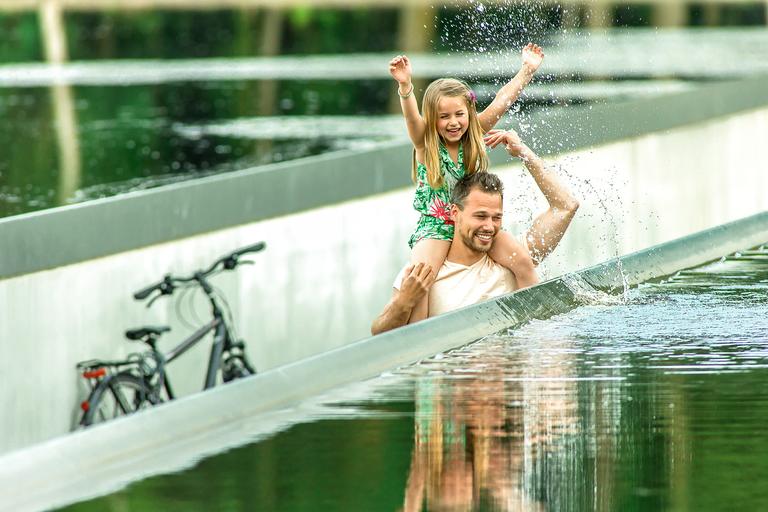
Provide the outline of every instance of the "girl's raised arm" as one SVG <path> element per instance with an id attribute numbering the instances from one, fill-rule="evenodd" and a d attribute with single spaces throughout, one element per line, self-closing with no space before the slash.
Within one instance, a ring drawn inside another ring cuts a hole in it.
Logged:
<path id="1" fill-rule="evenodd" d="M 414 93 L 414 87 L 412 81 L 412 71 L 409 59 L 405 55 L 400 55 L 391 60 L 389 64 L 389 71 L 392 76 L 398 83 L 398 93 L 402 110 L 404 115 L 409 136 L 413 144 L 417 151 L 423 150 L 424 146 L 425 123 L 419 112 L 417 103 Z"/>
<path id="2" fill-rule="evenodd" d="M 538 46 L 530 42 L 522 51 L 522 67 L 515 77 L 499 90 L 491 104 L 482 112 L 477 115 L 483 132 L 486 132 L 495 126 L 498 121 L 517 99 L 522 91 L 530 82 L 534 74 L 541 64 L 543 60 L 544 56 L 543 50 Z"/>

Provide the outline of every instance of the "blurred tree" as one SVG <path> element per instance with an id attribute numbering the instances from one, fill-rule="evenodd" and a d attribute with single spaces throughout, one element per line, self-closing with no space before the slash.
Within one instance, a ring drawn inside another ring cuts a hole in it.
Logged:
<path id="1" fill-rule="evenodd" d="M 300 54 L 369 52 L 392 51 L 395 47 L 398 24 L 397 10 L 391 9 L 312 9 L 304 7 L 290 10 L 283 36 L 282 47 L 284 53 Z"/>
<path id="2" fill-rule="evenodd" d="M 43 59 L 42 39 L 36 13 L 24 13 L 20 14 L 0 14 L 0 26 L 3 36 L 0 40 L 0 63 L 38 61 Z"/>
<path id="3" fill-rule="evenodd" d="M 762 3 L 763 4 L 733 5 L 725 5 L 721 7 L 721 26 L 738 26 L 761 25 L 765 25 L 768 18 L 767 9 L 768 11 L 768 4 Z"/>
<path id="4" fill-rule="evenodd" d="M 613 17 L 614 25 L 620 27 L 634 27 L 651 26 L 653 17 L 653 5 L 644 5 L 626 4 L 613 7 Z"/>

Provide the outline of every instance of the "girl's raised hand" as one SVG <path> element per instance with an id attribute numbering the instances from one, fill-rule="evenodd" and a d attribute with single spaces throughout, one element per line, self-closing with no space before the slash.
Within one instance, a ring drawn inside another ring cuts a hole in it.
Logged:
<path id="1" fill-rule="evenodd" d="M 541 47 L 533 43 L 529 43 L 522 49 L 522 61 L 523 67 L 527 68 L 532 73 L 536 72 L 542 63 L 544 58 L 544 53 Z"/>
<path id="2" fill-rule="evenodd" d="M 391 60 L 389 64 L 389 71 L 392 77 L 400 84 L 406 84 L 411 82 L 412 71 L 409 59 L 404 55 L 399 55 Z"/>

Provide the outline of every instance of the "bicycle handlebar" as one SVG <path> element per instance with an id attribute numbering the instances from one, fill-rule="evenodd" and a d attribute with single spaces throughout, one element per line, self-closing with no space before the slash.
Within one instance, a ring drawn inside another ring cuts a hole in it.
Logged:
<path id="1" fill-rule="evenodd" d="M 134 293 L 133 297 L 137 300 L 144 300 L 155 291 L 159 290 L 161 295 L 167 295 L 172 294 L 176 284 L 182 284 L 194 281 L 200 281 L 215 271 L 221 264 L 224 270 L 234 270 L 241 262 L 238 261 L 241 256 L 263 250 L 266 246 L 265 242 L 258 242 L 258 243 L 238 249 L 220 258 L 210 266 L 207 270 L 194 272 L 190 277 L 176 277 L 167 275 L 160 281 L 144 288 L 139 291 Z"/>
<path id="2" fill-rule="evenodd" d="M 153 292 L 158 289 L 160 289 L 162 293 L 168 293 L 163 290 L 164 287 L 169 285 L 172 286 L 170 282 L 166 282 L 170 279 L 170 274 L 161 281 L 157 283 L 151 285 L 139 291 L 134 293 L 133 297 L 137 300 L 142 300 L 146 298 Z"/>
<path id="3" fill-rule="evenodd" d="M 260 251 L 264 249 L 266 245 L 265 242 L 258 242 L 258 243 L 239 249 L 227 255 L 222 257 L 214 263 L 213 263 L 209 269 L 203 272 L 194 273 L 192 278 L 187 280 L 195 279 L 198 274 L 206 276 L 213 272 L 219 265 L 223 264 L 225 269 L 228 270 L 234 269 L 238 263 L 238 258 L 246 254 Z"/>

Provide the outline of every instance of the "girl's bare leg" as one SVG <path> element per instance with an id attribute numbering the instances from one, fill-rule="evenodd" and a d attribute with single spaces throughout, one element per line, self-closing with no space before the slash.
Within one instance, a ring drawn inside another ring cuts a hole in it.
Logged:
<path id="1" fill-rule="evenodd" d="M 533 261 L 530 256 L 526 245 L 516 239 L 510 234 L 501 230 L 496 236 L 488 255 L 497 263 L 509 269 L 515 276 L 519 290 L 536 284 L 540 281 L 539 280 Z"/>
<path id="2" fill-rule="evenodd" d="M 451 242 L 443 240 L 431 239 L 422 239 L 415 244 L 411 253 L 411 264 L 423 263 L 429 265 L 436 276 L 445 260 L 449 250 Z M 427 318 L 429 313 L 428 308 L 428 294 L 426 294 L 415 307 L 412 312 L 408 323 L 416 322 Z"/>

